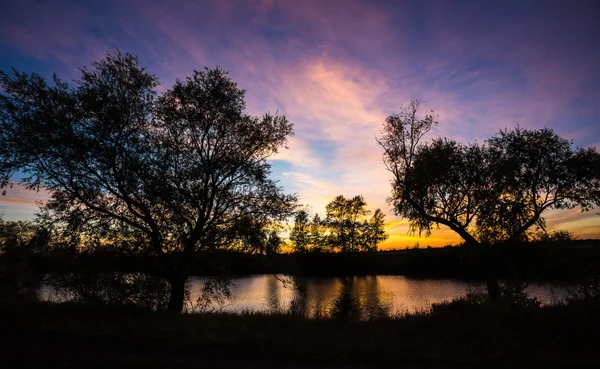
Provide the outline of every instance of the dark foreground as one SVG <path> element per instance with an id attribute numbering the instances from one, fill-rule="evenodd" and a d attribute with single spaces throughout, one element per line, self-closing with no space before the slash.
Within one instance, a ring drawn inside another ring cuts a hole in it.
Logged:
<path id="1" fill-rule="evenodd" d="M 432 313 L 364 322 L 329 320 L 309 320 L 288 315 L 231 315 L 225 314 L 181 315 L 145 312 L 133 309 L 112 309 L 64 305 L 33 304 L 3 307 L 0 316 L 0 368 L 310 368 L 325 367 L 453 368 L 597 368 L 600 364 L 600 309 L 596 306 L 578 304 L 529 310 L 475 306 L 447 306 Z"/>

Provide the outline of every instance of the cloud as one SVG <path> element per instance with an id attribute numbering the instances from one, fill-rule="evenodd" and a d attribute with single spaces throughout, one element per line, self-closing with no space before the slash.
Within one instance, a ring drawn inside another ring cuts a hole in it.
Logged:
<path id="1" fill-rule="evenodd" d="M 36 191 L 28 190 L 23 186 L 18 184 L 13 186 L 13 188 L 7 188 L 5 196 L 0 196 L 0 214 L 4 214 L 3 218 L 7 220 L 32 219 L 39 208 L 38 203 L 45 203 L 49 198 L 48 192 L 42 189 L 38 192 Z"/>

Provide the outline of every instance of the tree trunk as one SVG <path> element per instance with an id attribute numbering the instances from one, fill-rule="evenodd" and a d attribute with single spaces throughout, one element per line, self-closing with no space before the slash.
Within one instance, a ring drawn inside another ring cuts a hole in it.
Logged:
<path id="1" fill-rule="evenodd" d="M 170 287 L 171 285 L 170 297 L 167 309 L 169 311 L 180 313 L 183 311 L 185 295 L 185 288 L 187 277 L 177 276 L 169 279 Z"/>
<path id="2" fill-rule="evenodd" d="M 491 245 L 483 245 L 485 249 L 484 252 L 484 259 L 486 271 L 486 281 L 488 293 L 488 296 L 491 302 L 494 303 L 500 300 L 502 294 L 501 289 L 498 282 L 496 270 L 497 260 L 493 254 L 493 250 Z"/>
<path id="3" fill-rule="evenodd" d="M 501 290 L 497 279 L 490 273 L 486 279 L 488 295 L 489 298 L 492 303 L 497 302 L 501 297 Z"/>

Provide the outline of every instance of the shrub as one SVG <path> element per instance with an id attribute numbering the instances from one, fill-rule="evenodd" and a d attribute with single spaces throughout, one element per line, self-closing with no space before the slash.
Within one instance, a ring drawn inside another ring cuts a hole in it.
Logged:
<path id="1" fill-rule="evenodd" d="M 502 297 L 497 303 L 493 303 L 489 300 L 489 296 L 485 293 L 475 290 L 468 291 L 466 295 L 454 299 L 450 301 L 446 301 L 432 304 L 431 309 L 432 314 L 447 312 L 455 312 L 467 310 L 471 308 L 492 308 L 531 309 L 541 307 L 541 303 L 536 297 L 529 297 L 526 291 L 527 285 L 521 282 L 515 281 L 512 281 L 502 284 Z"/>
<path id="2" fill-rule="evenodd" d="M 581 302 L 586 303 L 600 303 L 600 277 L 590 277 L 581 282 L 577 287 L 570 291 L 570 292 L 566 302 L 573 303 Z"/>
<path id="3" fill-rule="evenodd" d="M 510 307 L 517 308 L 523 308 L 528 309 L 541 307 L 541 302 L 535 297 L 529 297 L 526 291 L 527 285 L 524 283 L 517 281 L 510 281 L 502 284 L 502 302 Z"/>

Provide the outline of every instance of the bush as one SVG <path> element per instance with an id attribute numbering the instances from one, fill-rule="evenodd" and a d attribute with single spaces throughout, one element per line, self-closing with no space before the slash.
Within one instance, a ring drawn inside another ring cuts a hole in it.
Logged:
<path id="1" fill-rule="evenodd" d="M 443 301 L 439 303 L 435 303 L 431 304 L 430 313 L 433 314 L 456 311 L 462 311 L 466 309 L 487 305 L 489 305 L 489 298 L 487 293 L 472 290 L 468 291 L 466 295 L 454 299 L 450 301 Z"/>
<path id="2" fill-rule="evenodd" d="M 487 293 L 474 290 L 468 291 L 466 295 L 452 300 L 432 304 L 431 309 L 432 314 L 447 312 L 454 311 L 452 312 L 462 311 L 474 308 L 492 308 L 529 309 L 533 309 L 541 307 L 541 303 L 537 298 L 528 296 L 526 290 L 527 285 L 521 282 L 515 281 L 512 281 L 502 284 L 502 298 L 496 303 L 491 302 Z"/>
<path id="3" fill-rule="evenodd" d="M 521 282 L 517 281 L 510 281 L 502 285 L 502 302 L 510 307 L 517 308 L 523 308 L 528 309 L 541 307 L 541 302 L 537 298 L 533 297 L 529 297 L 526 291 L 527 285 Z"/>
<path id="4" fill-rule="evenodd" d="M 544 231 L 533 233 L 530 237 L 531 241 L 540 243 L 557 242 L 569 242 L 575 240 L 576 238 L 573 233 L 566 230 L 556 230 L 550 233 Z"/>
<path id="5" fill-rule="evenodd" d="M 600 277 L 591 277 L 586 279 L 570 292 L 566 302 L 573 303 L 600 303 Z"/>

